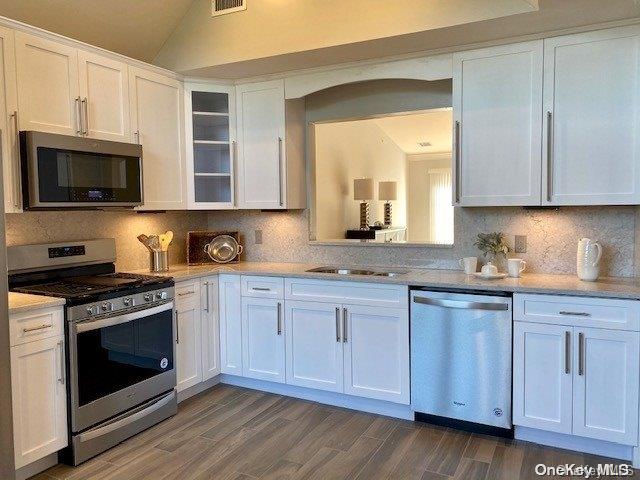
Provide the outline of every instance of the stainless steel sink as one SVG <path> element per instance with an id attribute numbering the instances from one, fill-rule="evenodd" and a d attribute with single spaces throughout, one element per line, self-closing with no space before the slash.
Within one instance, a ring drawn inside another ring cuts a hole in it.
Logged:
<path id="1" fill-rule="evenodd" d="M 374 276 L 393 277 L 409 273 L 406 271 L 389 271 L 366 269 L 358 269 L 338 267 L 318 267 L 306 271 L 308 272 L 346 275 L 355 275 Z"/>

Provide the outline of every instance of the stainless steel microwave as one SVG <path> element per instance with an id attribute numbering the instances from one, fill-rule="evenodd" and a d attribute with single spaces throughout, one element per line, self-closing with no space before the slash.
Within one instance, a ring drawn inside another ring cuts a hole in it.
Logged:
<path id="1" fill-rule="evenodd" d="M 32 131 L 22 131 L 20 135 L 20 142 L 23 200 L 25 210 L 34 210 L 72 208 L 88 209 L 113 207 L 130 208 L 143 204 L 142 164 L 142 147 L 137 144 L 123 143 Z"/>

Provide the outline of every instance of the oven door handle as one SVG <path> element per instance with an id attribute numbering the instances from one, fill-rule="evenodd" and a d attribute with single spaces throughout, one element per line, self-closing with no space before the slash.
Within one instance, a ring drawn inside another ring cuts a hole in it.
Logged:
<path id="1" fill-rule="evenodd" d="M 129 322 L 167 311 L 172 311 L 174 307 L 173 301 L 156 306 L 136 311 L 131 313 L 92 320 L 80 322 L 74 325 L 77 333 L 85 332 L 113 326 Z"/>

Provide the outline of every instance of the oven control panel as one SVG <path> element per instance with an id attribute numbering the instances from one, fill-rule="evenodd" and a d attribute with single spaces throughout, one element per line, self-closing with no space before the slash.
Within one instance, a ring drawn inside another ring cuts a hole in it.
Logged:
<path id="1" fill-rule="evenodd" d="M 156 305 L 167 303 L 173 300 L 174 296 L 174 288 L 170 287 L 141 293 L 133 293 L 120 297 L 88 304 L 73 306 L 68 309 L 68 320 L 74 322 L 85 320 L 91 318 L 99 318 L 105 316 L 113 316 L 119 314 L 125 314 L 129 311 L 135 311 L 147 308 L 151 308 Z"/>

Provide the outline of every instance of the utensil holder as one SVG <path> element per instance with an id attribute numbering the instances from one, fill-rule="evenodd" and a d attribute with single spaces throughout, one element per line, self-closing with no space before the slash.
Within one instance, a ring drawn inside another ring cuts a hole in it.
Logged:
<path id="1" fill-rule="evenodd" d="M 163 272 L 169 270 L 169 266 L 168 251 L 151 251 L 150 254 L 150 272 Z"/>

